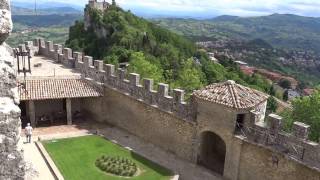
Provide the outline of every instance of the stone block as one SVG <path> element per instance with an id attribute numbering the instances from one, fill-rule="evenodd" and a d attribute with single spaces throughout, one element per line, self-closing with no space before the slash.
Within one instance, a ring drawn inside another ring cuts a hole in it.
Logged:
<path id="1" fill-rule="evenodd" d="M 113 76 L 115 71 L 115 66 L 110 64 L 105 64 L 104 66 L 104 70 L 105 70 L 108 77 Z"/>
<path id="2" fill-rule="evenodd" d="M 143 81 L 144 89 L 149 92 L 153 91 L 153 87 L 154 81 L 153 79 L 143 79 Z"/>
<path id="3" fill-rule="evenodd" d="M 94 60 L 94 68 L 95 66 L 96 70 L 101 71 L 103 71 L 103 64 L 104 64 L 102 60 Z"/>
<path id="4" fill-rule="evenodd" d="M 282 127 L 282 117 L 279 116 L 274 114 L 270 114 L 268 117 L 268 121 L 269 129 L 270 133 L 274 135 L 278 134 L 281 131 Z"/>
<path id="5" fill-rule="evenodd" d="M 118 68 L 118 76 L 119 80 L 124 80 L 126 76 L 126 71 L 124 69 Z"/>
<path id="6" fill-rule="evenodd" d="M 293 127 L 293 135 L 298 138 L 300 139 L 307 140 L 308 138 L 310 126 L 300 122 L 294 122 Z"/>
<path id="7" fill-rule="evenodd" d="M 93 65 L 93 58 L 90 56 L 84 56 L 84 59 L 83 60 L 85 68 L 87 69 L 91 66 Z"/>
<path id="8" fill-rule="evenodd" d="M 62 45 L 58 44 L 54 44 L 54 48 L 53 46 L 54 51 L 58 54 L 62 54 Z"/>
<path id="9" fill-rule="evenodd" d="M 184 101 L 184 94 L 185 94 L 184 90 L 179 89 L 175 89 L 173 90 L 173 94 L 174 102 L 177 103 L 183 103 Z"/>
<path id="10" fill-rule="evenodd" d="M 82 53 L 80 52 L 74 52 L 73 54 L 73 58 L 74 57 L 76 62 L 82 62 Z"/>
<path id="11" fill-rule="evenodd" d="M 64 56 L 65 60 L 68 60 L 72 58 L 72 49 L 68 48 L 64 48 L 63 51 Z"/>
<path id="12" fill-rule="evenodd" d="M 160 97 L 164 97 L 168 96 L 169 89 L 169 85 L 168 84 L 160 83 L 158 85 L 158 93 Z"/>
<path id="13" fill-rule="evenodd" d="M 131 86 L 139 86 L 140 84 L 140 75 L 135 73 L 130 73 L 129 76 L 129 78 Z"/>
<path id="14" fill-rule="evenodd" d="M 53 42 L 51 41 L 47 41 L 46 43 L 46 47 L 48 51 L 49 52 L 54 50 L 53 47 Z"/>

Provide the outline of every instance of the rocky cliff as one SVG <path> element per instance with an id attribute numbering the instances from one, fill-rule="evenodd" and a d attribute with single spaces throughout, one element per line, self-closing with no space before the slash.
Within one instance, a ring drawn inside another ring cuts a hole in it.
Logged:
<path id="1" fill-rule="evenodd" d="M 12 29 L 12 25 L 10 8 L 10 4 L 8 0 L 0 0 L 0 180 L 15 180 L 24 179 L 24 166 L 22 154 L 18 150 L 17 145 L 20 138 L 21 127 L 20 124 L 20 110 L 18 106 L 19 102 L 17 87 L 17 83 L 16 78 L 13 67 L 13 59 L 10 47 L 4 43 L 10 33 Z"/>

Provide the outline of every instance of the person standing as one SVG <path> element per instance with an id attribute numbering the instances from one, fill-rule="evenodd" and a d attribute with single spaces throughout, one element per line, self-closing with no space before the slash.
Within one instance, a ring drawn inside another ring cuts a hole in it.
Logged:
<path id="1" fill-rule="evenodd" d="M 31 138 L 33 129 L 31 125 L 29 124 L 31 123 L 28 123 L 25 129 L 26 139 L 27 139 L 27 143 L 31 143 Z"/>

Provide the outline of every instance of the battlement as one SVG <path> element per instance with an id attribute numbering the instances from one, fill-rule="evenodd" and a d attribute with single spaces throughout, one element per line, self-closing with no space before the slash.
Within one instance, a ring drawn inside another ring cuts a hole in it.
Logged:
<path id="1" fill-rule="evenodd" d="M 24 44 L 19 46 L 19 48 L 28 49 L 32 51 L 32 54 L 38 54 L 49 58 L 70 68 L 74 68 L 81 73 L 83 78 L 91 79 L 96 84 L 105 86 L 116 90 L 131 97 L 171 114 L 175 115 L 184 120 L 193 121 L 195 117 L 192 112 L 192 106 L 184 101 L 184 90 L 176 89 L 171 90 L 167 84 L 159 83 L 157 86 L 159 90 L 154 90 L 154 81 L 151 79 L 141 79 L 139 74 L 133 73 L 128 74 L 124 69 L 116 69 L 114 65 L 109 64 L 105 64 L 100 60 L 95 60 L 90 56 L 86 56 L 80 52 L 75 52 L 69 48 L 63 48 L 63 46 L 58 44 L 54 44 L 50 41 L 45 42 L 43 39 L 37 39 L 32 42 L 27 42 Z"/>
<path id="2" fill-rule="evenodd" d="M 30 50 L 31 54 L 40 55 L 47 57 L 70 68 L 74 68 L 81 73 L 83 78 L 96 85 L 102 87 L 106 87 L 110 88 L 146 104 L 175 116 L 188 122 L 196 122 L 196 106 L 193 102 L 187 103 L 184 99 L 184 91 L 180 89 L 170 89 L 168 84 L 160 83 L 157 86 L 157 90 L 155 90 L 153 79 L 141 79 L 140 75 L 135 73 L 128 74 L 124 69 L 116 69 L 114 65 L 109 64 L 105 64 L 100 60 L 95 60 L 90 56 L 86 56 L 80 52 L 75 52 L 69 48 L 65 48 L 61 45 L 48 41 L 46 42 L 42 39 L 37 39 L 32 42 L 27 42 L 18 48 Z M 282 117 L 272 114 L 267 117 L 264 121 L 261 121 L 261 114 L 257 112 L 252 111 L 248 122 L 245 122 L 242 134 L 248 142 L 261 145 L 265 147 L 281 153 L 296 161 L 320 170 L 320 144 L 308 140 L 309 126 L 299 122 L 294 122 L 292 135 L 282 131 Z"/>
<path id="3" fill-rule="evenodd" d="M 270 114 L 265 120 L 265 121 L 261 123 L 259 115 L 255 112 L 251 112 L 250 122 L 245 126 L 243 134 L 246 136 L 248 141 L 256 143 L 267 147 L 282 153 L 295 160 L 320 170 L 320 146 L 318 142 L 313 142 L 308 140 L 309 130 L 310 126 L 300 122 L 294 122 L 291 134 L 284 132 L 282 128 L 283 126 L 282 117 L 274 114 Z"/>
<path id="4" fill-rule="evenodd" d="M 93 0 L 89 0 L 88 7 L 96 9 L 103 11 L 106 9 L 108 9 L 110 6 L 110 4 L 104 0 L 104 1 Z"/>

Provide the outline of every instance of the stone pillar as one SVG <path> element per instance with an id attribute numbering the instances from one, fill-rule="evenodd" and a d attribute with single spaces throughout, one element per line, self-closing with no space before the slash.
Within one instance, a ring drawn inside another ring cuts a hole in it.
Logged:
<path id="1" fill-rule="evenodd" d="M 28 107 L 29 113 L 28 111 L 29 117 L 31 124 L 32 127 L 36 127 L 36 123 L 35 110 L 35 106 L 34 101 L 30 100 L 29 102 L 28 100 Z"/>
<path id="2" fill-rule="evenodd" d="M 72 110 L 71 99 L 69 98 L 67 99 L 66 100 L 66 104 L 67 118 L 67 123 L 68 125 L 72 125 Z"/>

